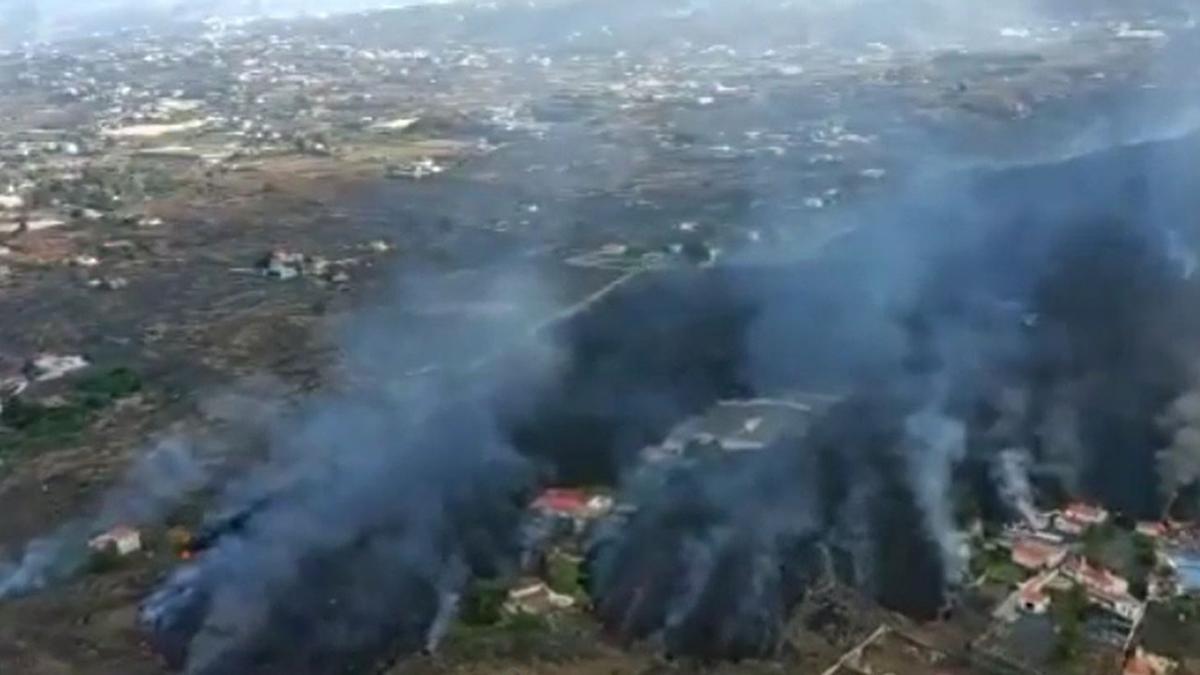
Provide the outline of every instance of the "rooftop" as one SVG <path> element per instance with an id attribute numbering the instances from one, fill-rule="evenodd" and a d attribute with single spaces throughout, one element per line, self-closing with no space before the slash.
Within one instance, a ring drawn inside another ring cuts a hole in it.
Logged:
<path id="1" fill-rule="evenodd" d="M 810 396 L 784 399 L 723 400 L 702 415 L 688 419 L 677 426 L 661 444 L 661 449 L 673 453 L 681 453 L 690 443 L 717 444 L 725 451 L 734 452 L 761 449 L 790 433 L 803 434 L 812 415 L 829 402 L 827 397 Z"/>

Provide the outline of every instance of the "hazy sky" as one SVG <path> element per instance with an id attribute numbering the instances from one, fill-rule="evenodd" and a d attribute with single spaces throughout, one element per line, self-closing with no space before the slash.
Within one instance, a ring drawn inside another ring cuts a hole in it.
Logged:
<path id="1" fill-rule="evenodd" d="M 32 40 L 47 39 L 92 31 L 102 31 L 156 19 L 198 19 L 216 15 L 233 16 L 284 15 L 288 14 L 355 11 L 368 9 L 443 2 L 449 0 L 0 0 L 0 44 Z"/>

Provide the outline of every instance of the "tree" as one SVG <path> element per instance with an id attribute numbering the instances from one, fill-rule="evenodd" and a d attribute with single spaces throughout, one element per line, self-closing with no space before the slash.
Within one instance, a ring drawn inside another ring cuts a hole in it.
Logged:
<path id="1" fill-rule="evenodd" d="M 1060 596 L 1055 605 L 1054 617 L 1057 629 L 1057 638 L 1054 648 L 1054 658 L 1061 663 L 1071 663 L 1082 654 L 1082 625 L 1088 602 L 1085 591 L 1080 585 L 1076 584 Z"/>
<path id="2" fill-rule="evenodd" d="M 1135 554 L 1135 560 L 1139 566 L 1149 570 L 1153 569 L 1157 562 L 1157 548 L 1153 539 L 1137 532 L 1133 537 L 1133 543 Z"/>
<path id="3" fill-rule="evenodd" d="M 1107 534 L 1102 528 L 1095 526 L 1091 526 L 1085 531 L 1082 538 L 1083 554 L 1089 563 L 1095 566 L 1103 566 L 1103 557 L 1104 547 L 1107 541 Z"/>
<path id="4" fill-rule="evenodd" d="M 1148 588 L 1148 579 L 1157 566 L 1158 560 L 1156 544 L 1151 538 L 1139 533 L 1133 536 L 1132 541 L 1134 551 L 1132 568 L 1130 576 L 1131 593 L 1140 599 L 1145 599 Z"/>
<path id="5" fill-rule="evenodd" d="M 472 625 L 490 625 L 498 623 L 503 616 L 503 607 L 508 595 L 508 586 L 500 580 L 493 580 L 481 579 L 474 582 L 469 589 L 462 604 L 460 616 L 465 623 Z"/>
<path id="6" fill-rule="evenodd" d="M 580 565 L 578 561 L 566 555 L 556 552 L 550 556 L 547 562 L 547 585 L 555 592 L 576 597 L 584 597 L 584 592 L 581 584 Z"/>

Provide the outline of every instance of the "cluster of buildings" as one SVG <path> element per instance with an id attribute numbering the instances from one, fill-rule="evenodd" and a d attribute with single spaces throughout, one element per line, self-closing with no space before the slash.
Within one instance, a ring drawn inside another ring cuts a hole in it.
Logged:
<path id="1" fill-rule="evenodd" d="M 87 357 L 80 355 L 62 355 L 50 353 L 38 354 L 24 361 L 0 353 L 0 414 L 4 411 L 5 407 L 39 384 L 54 382 L 90 367 L 91 363 Z"/>
<path id="2" fill-rule="evenodd" d="M 1090 610 L 1104 616 L 1105 642 L 1121 649 L 1122 672 L 1126 675 L 1164 675 L 1177 669 L 1178 664 L 1171 659 L 1147 652 L 1138 645 L 1138 634 L 1151 603 L 1167 601 L 1191 591 L 1186 582 L 1186 567 L 1193 558 L 1179 551 L 1191 535 L 1184 524 L 1165 522 L 1140 522 L 1122 535 L 1152 542 L 1153 560 L 1138 563 L 1147 566 L 1144 589 L 1134 591 L 1132 581 L 1088 555 L 1086 541 L 1092 528 L 1119 528 L 1103 507 L 1074 502 L 1059 510 L 1033 514 L 1022 524 L 1011 526 L 998 541 L 1009 549 L 1010 561 L 1029 575 L 996 611 L 996 617 L 1015 622 L 1021 614 L 1037 616 L 1049 613 L 1058 594 L 1074 590 L 1082 591 Z M 1147 555 L 1147 550 L 1134 555 Z"/>
<path id="3" fill-rule="evenodd" d="M 529 505 L 527 520 L 531 531 L 536 531 L 542 544 L 547 544 L 576 551 L 581 550 L 581 538 L 592 525 L 614 512 L 618 507 L 613 497 L 608 492 L 579 488 L 551 487 L 542 491 Z"/>
<path id="4" fill-rule="evenodd" d="M 1145 610 L 1145 603 L 1131 594 L 1128 580 L 1086 558 L 1079 550 L 1079 540 L 1089 528 L 1103 526 L 1109 522 L 1110 514 L 1102 507 L 1074 502 L 1061 510 L 1038 514 L 1023 526 L 1013 527 L 1002 540 L 1010 547 L 1012 562 L 1033 575 L 1017 589 L 1018 606 L 1023 611 L 1035 614 L 1045 613 L 1051 605 L 1050 590 L 1065 590 L 1076 584 L 1085 591 L 1091 603 L 1133 624 L 1140 621 Z"/>
<path id="5" fill-rule="evenodd" d="M 608 493 L 580 488 L 551 487 L 544 490 L 529 504 L 523 547 L 521 578 L 509 591 L 503 607 L 510 614 L 544 615 L 573 608 L 579 604 L 581 598 L 569 592 L 562 585 L 578 587 L 584 540 L 592 525 L 612 513 L 615 507 L 614 499 Z M 562 579 L 572 575 L 574 579 Z"/>

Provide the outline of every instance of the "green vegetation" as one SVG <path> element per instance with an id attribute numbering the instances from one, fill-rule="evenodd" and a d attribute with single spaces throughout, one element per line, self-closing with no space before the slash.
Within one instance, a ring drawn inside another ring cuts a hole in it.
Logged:
<path id="1" fill-rule="evenodd" d="M 1131 592 L 1134 596 L 1140 599 L 1146 599 L 1148 588 L 1149 578 L 1157 566 L 1158 561 L 1156 544 L 1153 539 L 1136 532 L 1132 537 L 1132 558 L 1128 575 Z"/>
<path id="2" fill-rule="evenodd" d="M 503 611 L 503 606 L 508 596 L 508 585 L 501 580 L 475 580 L 464 596 L 460 609 L 460 620 L 465 624 L 471 626 L 488 626 L 497 624 L 504 618 Z"/>
<path id="3" fill-rule="evenodd" d="M 117 166 L 88 165 L 78 177 L 64 178 L 49 172 L 34 175 L 37 186 L 29 197 L 32 208 L 43 208 L 59 204 L 72 206 L 81 209 L 91 209 L 104 213 L 112 213 L 131 203 L 135 203 L 149 197 L 165 195 L 177 188 L 177 181 L 163 165 L 150 161 L 140 161 Z"/>
<path id="4" fill-rule="evenodd" d="M 123 367 L 118 367 L 103 373 L 83 379 L 76 386 L 76 391 L 83 402 L 89 407 L 94 409 L 106 406 L 114 401 L 130 396 L 142 390 L 143 384 L 139 375 L 131 369 Z"/>
<path id="5" fill-rule="evenodd" d="M 65 402 L 61 405 L 51 405 L 35 402 L 26 402 L 20 399 L 15 399 L 7 404 L 0 416 L 0 421 L 6 426 L 18 432 L 24 437 L 31 440 L 60 440 L 67 439 L 83 431 L 89 422 L 90 414 L 86 407 L 77 403 Z"/>
<path id="6" fill-rule="evenodd" d="M 0 435 L 0 456 L 26 451 L 34 451 L 73 441 L 88 428 L 97 413 L 117 401 L 141 390 L 143 385 L 140 377 L 129 368 L 116 368 L 80 380 L 69 394 L 52 403 L 26 400 L 18 398 L 8 402 L 0 414 L 0 425 L 8 430 Z"/>
<path id="7" fill-rule="evenodd" d="M 1054 648 L 1054 659 L 1062 665 L 1068 665 L 1076 662 L 1083 653 L 1083 621 L 1088 602 L 1085 592 L 1081 586 L 1075 584 L 1071 589 L 1061 594 L 1055 599 L 1053 616 L 1057 630 L 1057 638 Z"/>
<path id="8" fill-rule="evenodd" d="M 1154 569 L 1158 562 L 1156 542 L 1151 538 L 1145 535 L 1138 533 L 1134 533 L 1132 540 L 1134 549 L 1135 563 L 1144 569 L 1148 572 Z"/>
<path id="9" fill-rule="evenodd" d="M 89 574 L 98 575 L 106 574 L 118 570 L 124 563 L 124 558 L 119 554 L 115 548 L 111 547 L 100 550 L 90 550 L 86 568 Z"/>
<path id="10" fill-rule="evenodd" d="M 1023 569 L 1010 561 L 1003 561 L 989 566 L 986 570 L 986 576 L 990 581 L 1007 585 L 1016 585 L 1025 579 L 1025 573 Z"/>
<path id="11" fill-rule="evenodd" d="M 523 613 L 517 613 L 506 619 L 501 626 L 511 634 L 524 635 L 543 632 L 548 628 L 548 621 L 543 617 L 538 615 Z"/>
<path id="12" fill-rule="evenodd" d="M 510 589 L 508 581 L 503 579 L 478 579 L 473 582 L 462 598 L 458 619 L 447 637 L 443 652 L 466 662 L 476 662 L 496 659 L 539 660 L 555 661 L 567 659 L 594 647 L 595 636 L 590 634 L 593 625 L 584 619 L 566 614 L 548 616 L 519 612 L 506 612 L 504 607 Z M 568 556 L 554 553 L 547 561 L 547 585 L 561 593 L 583 593 L 579 582 L 579 563 Z"/>
<path id="13" fill-rule="evenodd" d="M 527 614 L 516 614 L 504 617 L 495 624 L 482 626 L 459 623 L 454 626 L 447 638 L 445 651 L 466 662 L 476 662 L 507 658 L 521 660 L 537 659 L 542 660 L 561 660 L 577 649 L 570 645 L 570 631 L 563 629 L 564 635 L 555 635 L 560 628 L 544 617 Z"/>
<path id="14" fill-rule="evenodd" d="M 1092 526 L 1085 530 L 1082 537 L 1083 555 L 1091 564 L 1109 567 L 1115 567 L 1106 560 L 1106 554 L 1111 545 L 1117 540 L 1120 532 L 1115 526 L 1107 523 L 1099 526 Z"/>
<path id="15" fill-rule="evenodd" d="M 1169 603 L 1168 606 L 1172 614 L 1176 616 L 1181 622 L 1188 623 L 1196 621 L 1200 618 L 1200 599 L 1190 596 L 1181 596 L 1172 599 Z"/>
<path id="16" fill-rule="evenodd" d="M 547 585 L 555 592 L 577 598 L 582 598 L 586 596 L 581 579 L 580 562 L 576 559 L 561 553 L 555 552 L 549 556 L 547 561 L 546 580 Z"/>
<path id="17" fill-rule="evenodd" d="M 978 553 L 971 561 L 971 571 L 974 576 L 985 576 L 988 582 L 1009 586 L 1018 584 L 1025 579 L 1026 575 L 1024 570 L 1011 561 L 1011 556 L 1007 550 L 997 547 L 979 549 Z"/>
<path id="18" fill-rule="evenodd" d="M 1109 569 L 1129 580 L 1132 593 L 1137 597 L 1144 599 L 1150 575 L 1157 565 L 1156 544 L 1153 539 L 1132 531 L 1111 525 L 1088 528 L 1082 539 L 1084 556 L 1093 564 Z"/>

